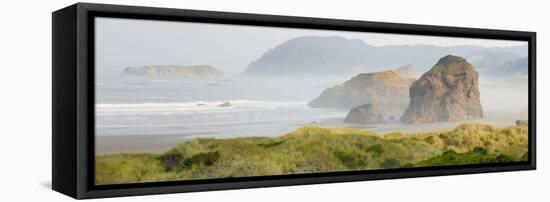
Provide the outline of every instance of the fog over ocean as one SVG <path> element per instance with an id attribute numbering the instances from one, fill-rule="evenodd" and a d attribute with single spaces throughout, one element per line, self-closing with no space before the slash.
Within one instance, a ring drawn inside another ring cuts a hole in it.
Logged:
<path id="1" fill-rule="evenodd" d="M 245 80 L 212 82 L 196 80 L 192 81 L 135 79 L 114 78 L 97 82 L 96 127 L 96 136 L 125 135 L 178 134 L 184 136 L 202 136 L 217 137 L 258 135 L 263 136 L 281 135 L 303 125 L 322 121 L 326 119 L 342 118 L 346 115 L 345 111 L 326 109 L 312 109 L 307 106 L 308 101 L 322 90 L 306 83 L 295 82 L 291 85 L 284 86 L 264 81 L 262 86 L 256 82 Z M 218 106 L 228 101 L 231 105 L 227 107 Z"/>

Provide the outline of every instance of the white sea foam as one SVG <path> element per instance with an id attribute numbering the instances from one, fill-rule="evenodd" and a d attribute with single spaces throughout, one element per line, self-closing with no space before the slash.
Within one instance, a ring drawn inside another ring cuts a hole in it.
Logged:
<path id="1" fill-rule="evenodd" d="M 306 102 L 288 101 L 270 101 L 248 100 L 228 100 L 230 101 L 201 101 L 173 103 L 144 103 L 104 104 L 106 103 L 96 104 L 96 113 L 103 115 L 143 114 L 145 113 L 150 114 L 165 114 L 184 113 L 188 112 L 199 113 L 203 112 L 207 113 L 226 112 L 242 112 L 256 110 L 266 110 L 288 108 L 306 108 Z M 218 106 L 226 102 L 232 104 L 228 107 L 222 107 Z"/>

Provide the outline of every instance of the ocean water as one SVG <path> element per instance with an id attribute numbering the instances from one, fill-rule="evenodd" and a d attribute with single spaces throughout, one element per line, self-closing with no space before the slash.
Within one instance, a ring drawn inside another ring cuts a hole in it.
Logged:
<path id="1" fill-rule="evenodd" d="M 179 135 L 183 138 L 204 137 L 222 138 L 252 136 L 276 136 L 283 135 L 300 127 L 313 124 L 322 127 L 347 127 L 372 130 L 378 132 L 398 132 L 409 133 L 453 128 L 462 123 L 475 122 L 500 126 L 513 125 L 517 119 L 527 119 L 527 85 L 521 83 L 497 82 L 480 82 L 481 101 L 485 116 L 481 119 L 456 122 L 416 124 L 403 124 L 396 120 L 383 124 L 361 125 L 352 125 L 341 123 L 348 111 L 329 109 L 311 109 L 306 104 L 319 95 L 324 89 L 342 81 L 306 79 L 301 80 L 269 79 L 252 79 L 234 78 L 217 81 L 160 79 L 116 77 L 101 78 L 96 83 L 96 136 L 134 135 Z M 230 102 L 230 107 L 219 107 L 226 102 Z"/>
<path id="2" fill-rule="evenodd" d="M 176 134 L 186 138 L 193 137 L 216 137 L 220 138 L 250 136 L 276 136 L 285 134 L 302 126 L 322 122 L 326 120 L 343 119 L 347 112 L 327 109 L 312 109 L 307 106 L 308 102 L 319 94 L 323 89 L 314 83 L 295 81 L 282 81 L 248 80 L 236 79 L 217 81 L 153 79 L 146 79 L 116 77 L 96 81 L 96 135 L 101 136 L 128 135 L 159 135 Z M 219 106 L 226 102 L 230 102 L 230 107 Z"/>

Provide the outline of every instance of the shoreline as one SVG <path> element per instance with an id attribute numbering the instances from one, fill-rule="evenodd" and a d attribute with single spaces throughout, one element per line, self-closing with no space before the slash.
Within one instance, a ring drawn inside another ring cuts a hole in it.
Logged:
<path id="1" fill-rule="evenodd" d="M 159 154 L 164 152 L 168 150 L 176 145 L 187 140 L 184 139 L 191 139 L 188 136 L 179 134 L 175 134 L 171 135 L 127 135 L 105 136 L 95 136 L 95 155 L 103 155 L 123 153 L 148 153 Z"/>
<path id="2" fill-rule="evenodd" d="M 167 151 L 176 145 L 195 138 L 209 138 L 224 139 L 242 137 L 280 137 L 293 131 L 289 131 L 285 133 L 277 135 L 254 135 L 222 136 L 216 135 L 194 134 L 137 135 L 96 136 L 95 155 L 103 155 L 125 153 L 146 153 L 159 154 Z M 297 128 L 306 127 L 335 128 L 350 128 L 371 131 L 383 135 L 388 133 L 397 132 L 407 135 L 411 135 L 416 133 L 429 132 L 439 132 L 451 130 L 459 125 L 468 123 L 477 124 L 483 124 L 492 125 L 500 128 L 515 125 L 515 121 L 524 117 L 525 113 L 514 113 L 516 114 L 495 115 L 480 119 L 476 119 L 450 122 L 439 122 L 416 124 L 407 125 L 395 121 L 383 124 L 361 125 L 356 125 L 344 124 L 335 119 L 317 124 L 307 124 L 295 127 Z"/>

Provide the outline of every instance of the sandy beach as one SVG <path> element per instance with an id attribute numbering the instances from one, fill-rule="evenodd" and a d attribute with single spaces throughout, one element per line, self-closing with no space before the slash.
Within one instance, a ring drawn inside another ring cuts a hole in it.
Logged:
<path id="1" fill-rule="evenodd" d="M 122 153 L 161 153 L 169 149 L 179 143 L 186 140 L 185 135 L 117 135 L 115 136 L 96 136 L 95 151 L 97 155 L 111 154 Z"/>
<path id="2" fill-rule="evenodd" d="M 220 136 L 204 134 L 185 134 L 155 135 L 125 135 L 103 136 L 96 136 L 96 154 L 100 155 L 122 153 L 163 153 L 179 143 L 198 137 L 211 138 L 229 138 L 249 136 L 269 136 L 273 137 L 273 135 L 252 135 L 234 134 L 234 136 Z M 422 132 L 432 132 L 449 130 L 461 124 L 468 123 L 472 123 L 489 124 L 498 127 L 504 127 L 514 125 L 516 120 L 521 119 L 527 119 L 527 112 L 508 113 L 488 112 L 485 118 L 450 122 L 439 122 L 419 124 L 403 124 L 396 120 L 383 124 L 361 125 L 355 125 L 343 124 L 340 119 L 328 119 L 317 124 L 309 124 L 304 126 L 335 128 L 347 127 L 368 130 L 383 134 L 391 132 L 399 132 L 407 134 L 412 134 Z"/>

